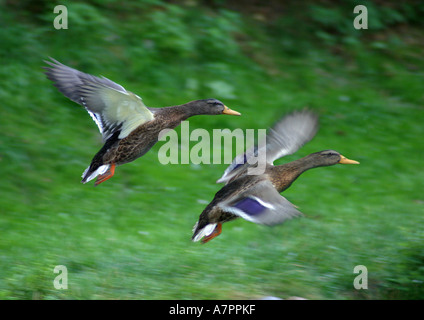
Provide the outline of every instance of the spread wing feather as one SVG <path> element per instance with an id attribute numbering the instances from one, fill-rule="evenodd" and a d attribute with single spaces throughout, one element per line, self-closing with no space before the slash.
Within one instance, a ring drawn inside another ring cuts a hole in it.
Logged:
<path id="1" fill-rule="evenodd" d="M 120 85 L 104 77 L 98 77 L 90 75 L 69 67 L 51 58 L 52 61 L 44 61 L 50 66 L 45 68 L 47 77 L 51 80 L 61 93 L 73 101 L 84 106 L 97 125 L 105 141 L 116 132 L 120 130 L 119 139 L 125 138 L 135 129 L 139 126 L 154 119 L 154 114 L 145 106 L 140 97 L 126 90 Z"/>

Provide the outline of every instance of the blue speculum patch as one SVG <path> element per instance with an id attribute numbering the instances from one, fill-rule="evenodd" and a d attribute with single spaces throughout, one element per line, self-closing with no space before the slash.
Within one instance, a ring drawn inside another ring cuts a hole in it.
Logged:
<path id="1" fill-rule="evenodd" d="M 266 207 L 256 200 L 251 198 L 245 198 L 234 205 L 234 207 L 239 209 L 240 210 L 241 210 L 247 214 L 252 216 L 260 214 L 266 209 Z"/>

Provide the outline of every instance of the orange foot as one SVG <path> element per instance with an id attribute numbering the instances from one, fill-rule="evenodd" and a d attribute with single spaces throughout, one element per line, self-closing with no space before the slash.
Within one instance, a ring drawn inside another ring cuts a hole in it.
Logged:
<path id="1" fill-rule="evenodd" d="M 114 174 L 116 165 L 114 164 L 116 163 L 111 163 L 111 164 L 108 170 L 103 174 L 98 176 L 96 180 L 95 185 L 96 186 L 105 181 L 111 178 Z"/>
<path id="2" fill-rule="evenodd" d="M 213 232 L 209 235 L 204 237 L 202 240 L 202 242 L 203 244 L 211 240 L 221 234 L 222 230 L 222 224 L 220 223 L 219 222 Z"/>

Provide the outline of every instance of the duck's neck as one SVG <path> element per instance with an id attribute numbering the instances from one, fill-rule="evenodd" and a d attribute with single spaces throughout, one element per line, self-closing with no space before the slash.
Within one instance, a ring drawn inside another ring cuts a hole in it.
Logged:
<path id="1" fill-rule="evenodd" d="M 185 104 L 172 107 L 173 111 L 180 115 L 182 121 L 192 116 L 199 114 L 198 110 L 195 108 L 189 103 Z"/>
<path id="2" fill-rule="evenodd" d="M 196 114 L 190 106 L 186 104 L 181 105 L 173 106 L 158 109 L 155 113 L 155 118 L 160 119 L 166 128 L 174 128 L 179 125 L 183 121 Z"/>
<path id="3" fill-rule="evenodd" d="M 303 158 L 293 161 L 289 163 L 269 168 L 269 174 L 271 181 L 277 190 L 281 192 L 289 187 L 301 174 L 310 169 L 318 167 L 323 166 L 323 164 L 317 164 L 314 160 L 314 153 Z"/>

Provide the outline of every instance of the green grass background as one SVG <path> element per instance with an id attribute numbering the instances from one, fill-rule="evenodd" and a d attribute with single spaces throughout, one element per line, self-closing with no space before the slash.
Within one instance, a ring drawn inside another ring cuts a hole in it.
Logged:
<path id="1" fill-rule="evenodd" d="M 225 1 L 194 2 L 136 1 L 123 5 L 118 1 L 65 2 L 69 15 L 68 30 L 53 29 L 53 4 L 48 1 L 0 1 L 0 251 L 0 299 L 257 299 L 266 296 L 285 298 L 296 296 L 311 299 L 424 299 L 423 162 L 424 110 L 423 106 L 424 54 L 422 26 L 423 4 L 412 1 L 404 3 L 361 1 L 369 10 L 369 30 L 355 30 L 352 25 L 354 1 L 269 2 L 266 6 L 249 1 L 238 4 Z M 215 183 L 227 165 L 161 165 L 157 158 L 160 142 L 148 154 L 134 162 L 117 168 L 115 177 L 98 187 L 80 184 L 80 176 L 102 144 L 97 128 L 83 108 L 63 97 L 45 77 L 41 67 L 48 56 L 88 73 L 106 76 L 141 96 L 148 106 L 159 107 L 184 103 L 191 100 L 213 97 L 242 113 L 243 117 L 201 116 L 190 119 L 190 129 L 266 129 L 279 117 L 288 111 L 309 107 L 320 114 L 320 129 L 316 137 L 296 154 L 278 161 L 283 163 L 323 149 L 334 149 L 362 163 L 358 166 L 337 166 L 312 170 L 302 175 L 284 195 L 301 209 L 305 216 L 272 228 L 256 225 L 241 219 L 224 225 L 222 235 L 205 245 L 190 242 L 191 230 L 199 215 L 221 186 Z M 353 286 L 355 265 L 365 265 L 368 270 L 368 290 L 356 290 Z M 68 290 L 56 290 L 53 285 L 56 265 L 65 265 L 68 270 Z"/>

